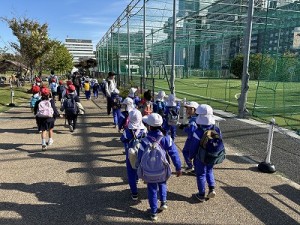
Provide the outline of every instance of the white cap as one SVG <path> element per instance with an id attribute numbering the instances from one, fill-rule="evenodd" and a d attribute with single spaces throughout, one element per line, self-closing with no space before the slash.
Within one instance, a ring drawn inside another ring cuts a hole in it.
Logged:
<path id="1" fill-rule="evenodd" d="M 188 107 L 197 109 L 199 105 L 197 102 L 192 101 L 190 102 L 186 102 L 184 105 L 184 107 Z"/>
<path id="2" fill-rule="evenodd" d="M 142 120 L 144 120 L 142 121 L 150 126 L 154 127 L 158 127 L 162 125 L 163 121 L 162 116 L 156 113 L 151 113 L 150 115 L 144 116 Z"/>
<path id="3" fill-rule="evenodd" d="M 196 114 L 198 114 L 197 118 L 196 119 L 196 123 L 200 125 L 214 125 L 215 123 L 215 118 L 213 114 L 213 110 L 212 107 L 206 104 L 200 104 L 196 110 Z"/>
<path id="4" fill-rule="evenodd" d="M 131 97 L 135 97 L 135 93 L 137 90 L 138 89 L 131 87 L 133 88 L 130 88 L 128 96 Z"/>
<path id="5" fill-rule="evenodd" d="M 166 104 L 166 106 L 176 106 L 175 97 L 173 94 L 170 94 L 168 97 Z"/>
<path id="6" fill-rule="evenodd" d="M 128 128 L 131 129 L 144 129 L 145 127 L 142 121 L 142 115 L 140 111 L 136 109 L 129 111 L 129 119 Z"/>
<path id="7" fill-rule="evenodd" d="M 158 92 L 157 97 L 158 102 L 159 101 L 163 101 L 165 96 L 166 96 L 165 92 L 161 90 L 161 91 Z"/>
<path id="8" fill-rule="evenodd" d="M 129 97 L 128 97 L 126 98 L 125 98 L 123 102 L 121 104 L 127 105 L 126 106 L 126 110 L 129 111 L 133 110 L 135 108 L 134 105 L 133 99 Z"/>

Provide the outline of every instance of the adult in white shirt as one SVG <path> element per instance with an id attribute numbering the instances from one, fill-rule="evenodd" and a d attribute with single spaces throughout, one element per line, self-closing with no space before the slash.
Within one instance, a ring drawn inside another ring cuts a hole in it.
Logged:
<path id="1" fill-rule="evenodd" d="M 108 73 L 107 81 L 105 85 L 105 89 L 107 100 L 107 114 L 110 115 L 112 107 L 112 104 L 113 100 L 112 95 L 114 92 L 116 88 L 115 73 L 111 71 L 111 72 Z"/>

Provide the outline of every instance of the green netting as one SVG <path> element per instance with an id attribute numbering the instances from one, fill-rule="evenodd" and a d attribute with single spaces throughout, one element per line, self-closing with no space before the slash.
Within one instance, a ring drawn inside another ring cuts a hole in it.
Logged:
<path id="1" fill-rule="evenodd" d="M 207 102 L 218 108 L 237 113 L 237 99 L 241 91 L 241 82 L 233 71 L 233 59 L 239 55 L 243 55 L 245 28 L 248 22 L 247 14 L 249 1 L 243 0 L 222 0 L 218 1 L 200 0 L 176 0 L 176 31 L 175 70 L 176 84 L 175 89 L 178 97 L 184 97 L 202 102 Z M 266 120 L 275 117 L 279 123 L 299 130 L 300 108 L 299 98 L 300 66 L 299 58 L 300 40 L 300 3 L 296 1 L 281 0 L 273 1 L 260 0 L 255 2 L 252 34 L 251 38 L 250 77 L 247 106 L 253 116 Z M 168 89 L 167 78 L 170 78 L 173 59 L 172 49 L 173 27 L 173 0 L 133 0 L 119 16 L 99 42 L 96 47 L 99 72 L 118 71 L 122 76 L 122 84 L 133 82 L 141 86 L 141 77 L 155 78 L 156 91 L 160 88 Z M 144 24 L 144 9 L 146 13 Z M 147 80 L 144 85 L 149 85 Z"/>

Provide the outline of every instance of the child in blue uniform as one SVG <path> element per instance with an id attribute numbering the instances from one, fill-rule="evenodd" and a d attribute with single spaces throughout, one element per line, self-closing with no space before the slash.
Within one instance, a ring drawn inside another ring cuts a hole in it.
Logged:
<path id="1" fill-rule="evenodd" d="M 125 110 L 120 113 L 119 115 L 118 122 L 118 131 L 125 130 L 127 127 L 129 122 L 129 118 L 128 116 L 130 111 L 134 109 L 135 109 L 135 107 L 132 99 L 128 97 L 124 99 L 124 101 L 120 104 L 125 106 Z"/>
<path id="2" fill-rule="evenodd" d="M 141 100 L 137 95 L 136 97 L 136 94 L 137 88 L 131 87 L 133 88 L 130 88 L 129 92 L 128 97 L 132 99 L 134 103 L 134 104 L 136 108 L 139 104 Z"/>
<path id="3" fill-rule="evenodd" d="M 193 165 L 189 157 L 190 155 L 191 142 L 193 135 L 194 131 L 197 129 L 196 118 L 197 118 L 196 109 L 197 109 L 199 105 L 197 102 L 191 101 L 193 102 L 188 102 L 183 106 L 186 108 L 186 112 L 189 119 L 189 120 L 188 124 L 182 124 L 178 127 L 185 130 L 184 131 L 186 134 L 187 132 L 187 138 L 184 145 L 182 152 L 187 166 L 185 170 L 186 173 L 193 171 Z"/>
<path id="4" fill-rule="evenodd" d="M 165 107 L 165 103 L 164 99 L 166 95 L 164 91 L 163 92 L 162 90 L 158 92 L 156 99 L 153 105 L 153 112 L 160 114 L 163 118 L 164 116 Z"/>
<path id="5" fill-rule="evenodd" d="M 181 176 L 181 163 L 179 155 L 176 146 L 172 140 L 169 135 L 165 135 L 162 126 L 163 120 L 161 116 L 155 112 L 151 114 L 143 117 L 143 121 L 148 127 L 148 132 L 146 137 L 141 140 L 141 144 L 138 153 L 138 163 L 140 163 L 145 149 L 146 149 L 149 142 L 153 143 L 154 139 L 155 140 L 161 139 L 159 143 L 163 150 L 165 150 L 171 158 L 173 163 L 175 167 L 177 176 Z M 147 183 L 148 197 L 149 204 L 151 209 L 151 218 L 153 221 L 157 220 L 158 202 L 158 193 L 160 200 L 161 204 L 159 210 L 163 210 L 167 209 L 167 185 L 166 181 L 159 183 Z"/>
<path id="6" fill-rule="evenodd" d="M 133 200 L 138 200 L 138 196 L 137 181 L 138 181 L 137 170 L 133 168 L 132 167 L 129 160 L 129 156 L 128 149 L 131 148 L 134 140 L 134 138 L 139 139 L 140 139 L 146 135 L 147 130 L 142 121 L 142 116 L 140 111 L 136 109 L 134 109 L 129 112 L 129 121 L 128 128 L 125 129 L 120 139 L 124 144 L 126 157 L 126 165 L 128 180 L 129 185 L 131 192 L 131 196 Z"/>
<path id="7" fill-rule="evenodd" d="M 192 138 L 190 146 L 190 159 L 193 160 L 197 179 L 198 194 L 197 192 L 194 196 L 201 202 L 203 202 L 206 200 L 205 197 L 206 181 L 208 184 L 209 189 L 208 193 L 207 198 L 214 198 L 216 194 L 215 189 L 215 180 L 213 170 L 213 165 L 203 164 L 197 155 L 198 150 L 200 145 L 200 141 L 205 131 L 206 130 L 214 128 L 221 137 L 221 132 L 219 128 L 215 126 L 215 118 L 213 114 L 213 110 L 212 107 L 206 104 L 202 104 L 197 108 L 196 112 L 198 115 L 196 119 L 196 123 L 198 124 L 198 128 L 195 131 Z"/>
<path id="8" fill-rule="evenodd" d="M 170 94 L 166 103 L 166 105 L 164 113 L 165 117 L 164 118 L 164 122 L 163 127 L 166 132 L 171 135 L 171 139 L 172 137 L 173 141 L 175 141 L 176 133 L 176 125 L 170 125 L 169 122 L 168 115 L 171 110 L 174 110 L 179 116 L 180 102 L 176 103 L 175 98 L 176 97 L 172 94 Z"/>

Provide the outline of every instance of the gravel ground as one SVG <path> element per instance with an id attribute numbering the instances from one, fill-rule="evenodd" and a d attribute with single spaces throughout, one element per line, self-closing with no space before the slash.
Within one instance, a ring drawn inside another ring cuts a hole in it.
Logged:
<path id="1" fill-rule="evenodd" d="M 112 126 L 112 118 L 105 113 L 105 101 L 102 97 L 96 100 L 90 101 L 82 99 L 82 103 L 86 110 L 86 115 L 80 117 L 77 131 L 71 134 L 64 124 L 64 119 L 57 119 L 55 129 L 54 144 L 48 147 L 47 151 L 42 153 L 40 135 L 36 131 L 34 118 L 28 107 L 16 107 L 5 113 L 0 114 L 0 156 L 0 224 L 48 224 L 66 224 L 70 225 L 83 224 L 147 224 L 152 223 L 149 219 L 148 204 L 145 184 L 139 183 L 139 201 L 135 202 L 131 200 L 129 188 L 127 182 L 122 143 L 118 140 L 121 134 Z M 168 182 L 168 209 L 160 214 L 157 223 L 164 224 L 300 224 L 300 196 L 299 185 L 279 175 L 284 174 L 286 178 L 292 176 L 284 173 L 290 170 L 296 171 L 296 182 L 299 182 L 299 159 L 294 169 L 278 166 L 281 170 L 275 174 L 265 174 L 258 171 L 256 162 L 265 152 L 267 129 L 254 130 L 253 126 L 233 119 L 228 118 L 221 124 L 228 153 L 226 162 L 215 167 L 215 175 L 217 184 L 216 191 L 216 197 L 203 203 L 199 203 L 190 196 L 197 191 L 195 176 L 185 175 L 178 178 L 173 175 Z M 180 152 L 185 140 L 185 136 L 179 132 L 176 143 Z M 281 145 L 283 139 L 279 139 L 275 146 Z M 283 157 L 274 157 L 277 163 Z M 256 148 L 254 154 L 248 151 Z M 251 132 L 253 139 L 247 136 Z"/>

